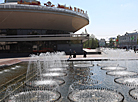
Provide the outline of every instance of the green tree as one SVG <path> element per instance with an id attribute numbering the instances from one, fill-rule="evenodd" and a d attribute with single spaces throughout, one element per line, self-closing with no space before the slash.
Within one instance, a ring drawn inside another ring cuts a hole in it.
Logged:
<path id="1" fill-rule="evenodd" d="M 83 45 L 84 48 L 90 48 L 94 49 L 98 47 L 98 40 L 94 38 L 90 38 L 90 39 L 84 42 Z"/>
<path id="2" fill-rule="evenodd" d="M 119 36 L 121 35 L 118 35 L 116 39 L 116 44 L 118 48 L 119 42 Z"/>
<path id="3" fill-rule="evenodd" d="M 109 47 L 114 47 L 114 43 L 113 39 L 110 39 L 109 43 Z"/>

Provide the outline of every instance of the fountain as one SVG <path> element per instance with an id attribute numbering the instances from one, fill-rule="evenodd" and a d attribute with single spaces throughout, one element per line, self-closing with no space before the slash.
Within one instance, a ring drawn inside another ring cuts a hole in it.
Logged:
<path id="1" fill-rule="evenodd" d="M 138 89 L 134 89 L 136 88 L 132 89 L 129 91 L 129 95 L 133 98 L 137 100 L 138 100 Z"/>
<path id="2" fill-rule="evenodd" d="M 107 75 L 118 76 L 131 76 L 138 75 L 138 73 L 130 71 L 110 71 L 106 72 Z"/>
<path id="3" fill-rule="evenodd" d="M 137 91 L 138 85 L 137 65 L 138 61 L 136 60 L 132 60 L 128 59 L 133 57 L 134 57 L 133 52 L 126 52 L 123 50 L 119 50 L 111 51 L 114 49 L 110 49 L 110 51 L 107 51 L 104 56 L 108 56 L 109 60 L 107 61 L 82 61 L 66 62 L 67 59 L 61 57 L 65 54 L 63 53 L 45 53 L 38 55 L 31 55 L 30 60 L 28 63 L 28 68 L 26 76 L 26 80 L 22 83 L 18 84 L 15 88 L 12 86 L 8 87 L 5 94 L 7 100 L 5 102 L 40 102 L 59 102 L 57 101 L 66 102 L 70 101 L 73 102 L 137 102 L 138 98 L 138 89 Z M 8 68 L 12 71 L 16 70 L 14 68 L 19 68 L 17 67 L 12 67 L 12 68 Z M 131 55 L 128 55 L 124 56 L 122 53 L 129 54 Z M 9 73 L 10 72 L 5 72 L 4 71 L 5 75 Z M 118 57 L 116 52 L 120 53 Z M 68 64 L 72 65 L 74 66 L 68 66 Z M 19 88 L 18 90 L 14 90 L 14 89 Z M 120 55 L 123 58 L 119 58 Z M 113 51 L 114 55 L 111 54 Z M 3 73 L 0 74 L 3 75 Z"/>
<path id="4" fill-rule="evenodd" d="M 115 80 L 115 82 L 120 84 L 125 85 L 132 87 L 138 87 L 138 76 L 137 75 L 135 76 L 126 76 L 118 78 L 115 78 L 114 82 Z"/>
<path id="5" fill-rule="evenodd" d="M 85 68 L 94 66 L 90 61 L 86 62 L 87 61 L 81 61 L 83 62 L 77 61 L 79 62 L 74 62 L 74 67 L 77 68 Z"/>
<path id="6" fill-rule="evenodd" d="M 27 72 L 27 76 L 26 80 L 28 80 L 28 75 L 29 77 L 31 72 L 32 73 L 34 74 L 30 76 L 36 76 L 35 79 L 33 77 L 31 81 L 26 82 L 26 85 L 34 87 L 45 87 L 50 89 L 55 87 L 55 88 L 59 86 L 57 85 L 61 85 L 65 82 L 64 81 L 63 79 L 59 79 L 59 78 L 57 80 L 57 77 L 63 77 L 63 76 L 67 75 L 65 71 L 66 71 L 66 68 L 62 66 L 61 59 L 61 55 L 62 57 L 64 53 L 62 53 L 60 54 L 59 52 L 54 54 L 52 53 L 41 54 L 38 56 L 34 56 L 34 54 L 31 58 L 31 63 L 34 59 L 38 59 L 31 64 L 29 64 L 29 68 L 27 69 L 34 71 L 36 72 L 27 71 L 29 72 Z M 34 66 L 32 67 L 31 68 L 31 65 Z M 34 70 L 30 69 L 33 68 L 33 69 Z M 36 65 L 36 68 L 34 68 L 35 67 Z M 30 81 L 30 78 L 29 79 Z"/>
<path id="7" fill-rule="evenodd" d="M 86 76 L 90 74 L 92 75 L 93 73 L 89 71 L 93 69 L 89 67 L 93 67 L 94 66 L 90 61 L 86 62 L 87 61 L 81 61 L 83 62 L 77 61 L 79 62 L 74 62 L 73 68 L 76 74 L 81 76 L 85 75 Z"/>
<path id="8" fill-rule="evenodd" d="M 71 84 L 69 88 L 71 93 L 72 91 L 76 90 L 80 90 L 85 89 L 86 86 L 88 88 L 95 85 L 98 85 L 100 83 L 96 80 L 94 80 L 89 77 L 90 78 L 85 77 L 84 79 L 78 81 Z"/>
<path id="9" fill-rule="evenodd" d="M 125 70 L 128 69 L 124 67 L 114 66 L 110 67 L 112 66 L 108 67 L 103 67 L 100 69 L 105 70 L 113 70 L 111 71 L 116 70 Z"/>
<path id="10" fill-rule="evenodd" d="M 123 102 L 124 98 L 124 97 L 121 93 L 108 89 L 101 88 L 101 89 L 92 88 L 90 89 L 89 87 L 88 89 L 78 90 L 72 91 L 74 92 L 69 93 L 69 97 L 68 95 L 69 100 L 73 101 L 74 102 Z"/>
<path id="11" fill-rule="evenodd" d="M 66 62 L 64 60 L 62 65 L 62 59 L 61 57 L 65 54 L 62 52 L 58 52 L 56 53 L 45 53 L 38 55 L 31 55 L 30 60 L 28 66 L 26 77 L 26 81 L 24 82 L 26 86 L 26 88 L 24 91 L 20 92 L 12 92 L 8 98 L 8 102 L 31 102 L 29 101 L 38 102 L 52 102 L 58 100 L 61 96 L 61 94 L 59 92 L 59 85 L 61 85 L 66 82 L 61 78 L 56 78 L 58 77 L 62 77 L 66 75 L 67 75 L 66 70 L 67 64 L 65 67 Z M 7 92 L 9 92 L 8 90 Z"/>
<path id="12" fill-rule="evenodd" d="M 118 65 L 115 63 L 98 63 L 97 65 L 101 67 L 109 67 L 113 66 L 116 67 Z"/>
<path id="13" fill-rule="evenodd" d="M 19 93 L 17 93 L 11 94 L 8 100 L 8 102 L 52 102 L 57 100 L 61 97 L 60 93 L 56 91 L 54 92 L 55 91 L 50 91 L 46 90 L 42 89 L 44 90 L 31 90 L 23 91 Z"/>
<path id="14" fill-rule="evenodd" d="M 93 73 L 92 75 L 90 71 L 90 70 L 94 68 L 90 67 L 88 67 L 86 63 L 85 65 L 81 67 L 81 63 L 80 65 L 79 63 L 79 67 L 78 67 L 76 63 L 75 65 L 76 65 L 74 69 L 75 69 L 75 75 L 76 74 L 83 77 L 82 78 L 82 79 L 75 82 L 70 85 L 68 95 L 68 99 L 72 102 L 123 102 L 124 98 L 124 96 L 119 92 L 106 88 L 104 88 L 100 87 L 101 82 L 97 80 L 93 79 L 92 78 Z M 80 70 L 76 70 L 77 67 L 78 69 L 80 66 L 81 68 Z M 84 70 L 83 68 L 86 68 L 87 66 L 87 71 L 86 69 Z"/>

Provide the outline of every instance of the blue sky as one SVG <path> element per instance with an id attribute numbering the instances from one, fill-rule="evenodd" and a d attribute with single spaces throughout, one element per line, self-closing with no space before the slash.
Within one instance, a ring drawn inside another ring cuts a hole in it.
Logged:
<path id="1" fill-rule="evenodd" d="M 87 12 L 89 17 L 90 22 L 89 25 L 86 26 L 80 30 L 75 33 L 81 33 L 83 30 L 84 32 L 86 27 L 88 33 L 93 34 L 98 38 L 98 39 L 103 38 L 107 39 L 111 37 L 115 37 L 118 35 L 122 35 L 126 33 L 124 32 L 131 32 L 135 30 L 138 30 L 138 0 L 50 0 L 53 4 L 57 5 L 58 3 L 63 5 L 66 4 L 66 6 L 70 6 L 80 8 Z M 40 0 L 41 3 L 48 2 L 45 0 Z M 1 3 L 5 0 L 0 0 L 0 4 Z"/>

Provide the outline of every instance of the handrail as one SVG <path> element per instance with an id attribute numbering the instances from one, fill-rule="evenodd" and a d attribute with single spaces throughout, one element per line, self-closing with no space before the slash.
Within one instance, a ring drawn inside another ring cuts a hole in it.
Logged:
<path id="1" fill-rule="evenodd" d="M 25 84 L 34 77 L 36 76 L 36 74 L 32 76 L 27 80 L 25 81 L 13 90 L 12 93 L 16 91 L 18 89 Z M 12 84 L 11 85 L 13 85 L 15 83 L 17 83 L 26 78 L 26 72 L 22 74 L 23 75 L 18 76 L 12 80 L 10 80 L 11 83 L 14 79 L 15 80 L 20 77 L 23 76 L 23 77 Z M 8 95 L 4 96 L 1 100 L 0 98 L 0 102 L 4 100 L 6 97 L 10 95 L 9 93 Z M 7 88 L 6 88 L 1 91 L 1 92 L 5 91 Z M 32 73 L 35 72 L 34 70 Z M 30 74 L 31 74 L 31 73 L 30 72 Z M 25 76 L 24 77 L 24 75 L 25 75 Z M 1 87 L 2 87 L 2 86 L 1 85 Z"/>
<path id="2" fill-rule="evenodd" d="M 30 5 L 16 4 L 4 4 L 2 5 L 1 3 L 0 8 L 1 9 L 21 9 L 28 10 L 26 9 L 33 10 L 47 11 L 60 12 L 64 12 L 65 14 L 65 12 L 70 14 L 74 14 L 85 18 L 88 19 L 90 18 L 88 17 L 87 13 L 83 13 L 79 12 L 66 9 L 54 7 L 39 6 L 35 5 Z"/>
<path id="3" fill-rule="evenodd" d="M 0 36 L 0 38 L 14 38 L 27 37 L 25 38 L 30 37 L 88 37 L 88 34 L 55 34 L 53 35 L 19 35 L 5 36 Z"/>

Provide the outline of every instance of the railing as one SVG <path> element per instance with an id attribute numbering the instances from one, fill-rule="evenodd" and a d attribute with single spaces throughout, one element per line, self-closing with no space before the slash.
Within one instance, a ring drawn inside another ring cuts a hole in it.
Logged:
<path id="1" fill-rule="evenodd" d="M 16 4 L 1 4 L 0 7 L 0 9 L 17 9 L 32 10 L 36 10 L 45 11 L 60 12 L 66 13 L 73 14 L 83 17 L 89 20 L 89 18 L 87 14 L 88 13 L 83 13 L 71 10 L 61 8 L 53 7 L 40 6 L 34 5 L 30 5 Z"/>
<path id="2" fill-rule="evenodd" d="M 89 34 L 53 34 L 55 35 L 49 34 L 51 35 L 14 35 L 10 36 L 6 35 L 8 36 L 3 35 L 5 36 L 0 36 L 0 38 L 27 38 L 34 37 L 32 38 L 37 37 L 86 37 L 84 38 L 89 37 Z"/>

